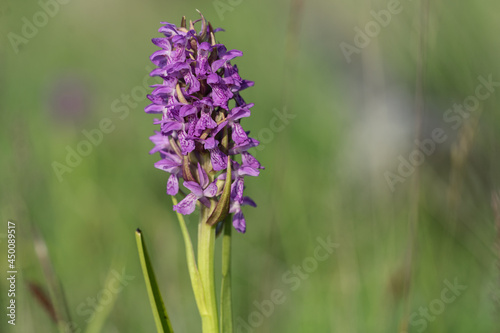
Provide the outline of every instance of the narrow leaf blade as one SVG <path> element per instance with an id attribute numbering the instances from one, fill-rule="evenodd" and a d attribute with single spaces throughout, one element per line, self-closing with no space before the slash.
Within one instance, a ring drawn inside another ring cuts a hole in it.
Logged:
<path id="1" fill-rule="evenodd" d="M 164 305 L 154 272 L 146 247 L 141 230 L 137 229 L 136 232 L 136 240 L 143 273 L 145 280 L 152 309 L 158 333 L 174 333 Z"/>

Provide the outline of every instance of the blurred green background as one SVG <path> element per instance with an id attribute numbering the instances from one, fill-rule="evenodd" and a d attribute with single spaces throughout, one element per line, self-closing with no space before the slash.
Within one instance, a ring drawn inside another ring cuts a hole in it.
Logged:
<path id="1" fill-rule="evenodd" d="M 43 17 L 40 2 L 4 0 L 0 3 L 1 48 L 0 53 L 0 180 L 1 252 L 6 253 L 7 219 L 17 221 L 17 326 L 10 326 L 4 313 L 8 299 L 6 278 L 1 278 L 1 332 L 56 332 L 55 324 L 29 291 L 29 282 L 48 288 L 34 249 L 31 225 L 37 225 L 46 241 L 56 273 L 62 283 L 76 332 L 83 332 L 93 312 L 90 302 L 96 298 L 98 314 L 109 310 L 102 332 L 155 332 L 155 328 L 135 247 L 134 230 L 139 226 L 145 234 L 169 314 L 176 332 L 199 332 L 201 326 L 189 280 L 180 230 L 165 189 L 167 174 L 152 167 L 158 156 L 147 155 L 152 146 L 148 138 L 157 128 L 142 110 L 148 104 L 143 86 L 150 64 L 148 57 L 156 49 L 149 39 L 159 36 L 160 20 L 179 24 L 182 16 L 197 20 L 197 8 L 216 26 L 227 30 L 217 34 L 218 41 L 245 54 L 236 60 L 241 76 L 257 83 L 242 96 L 255 104 L 250 118 L 244 120 L 244 127 L 261 140 L 263 149 L 254 152 L 267 170 L 246 182 L 247 192 L 259 206 L 245 209 L 247 232 L 233 237 L 234 332 L 499 332 L 500 288 L 498 263 L 499 239 L 490 198 L 499 187 L 499 91 L 492 91 L 473 112 L 465 112 L 455 129 L 444 117 L 448 109 L 475 95 L 481 76 L 500 83 L 498 1 L 488 0 L 479 2 L 435 1 L 312 1 L 119 1 L 73 0 L 48 9 L 54 15 Z M 386 172 L 397 175 L 401 157 L 407 160 L 416 147 L 414 137 L 432 138 L 432 130 L 442 128 L 448 139 L 437 145 L 416 171 L 389 186 Z M 125 284 L 112 305 L 105 296 L 111 272 L 128 275 Z M 66 165 L 68 150 L 79 147 L 89 152 L 58 177 L 53 162 Z M 357 27 L 364 31 L 367 24 L 374 29 L 348 61 L 340 46 L 356 46 Z M 324 261 L 313 260 L 319 237 L 339 245 Z M 99 144 L 83 147 L 86 133 L 99 129 L 103 121 L 108 129 Z M 261 310 L 275 289 L 283 293 L 283 303 Z M 273 130 L 276 114 L 286 112 L 291 116 L 280 130 Z M 382 26 L 373 18 L 389 8 L 397 8 Z M 452 301 L 442 301 L 452 296 L 446 281 L 464 286 Z M 187 221 L 192 235 L 196 235 L 195 215 Z M 6 255 L 1 254 L 2 277 L 7 269 Z M 35 31 L 23 26 L 36 21 Z M 428 318 L 419 311 L 430 306 Z"/>

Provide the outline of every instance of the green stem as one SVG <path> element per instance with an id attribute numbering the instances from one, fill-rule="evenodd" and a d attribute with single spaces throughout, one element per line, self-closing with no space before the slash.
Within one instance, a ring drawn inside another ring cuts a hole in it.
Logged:
<path id="1" fill-rule="evenodd" d="M 202 316 L 203 333 L 219 333 L 217 301 L 215 292 L 214 269 L 214 254 L 216 225 L 211 226 L 206 223 L 215 204 L 213 202 L 210 209 L 201 204 L 201 211 L 198 235 L 198 267 L 205 297 L 206 314 Z"/>
<path id="2" fill-rule="evenodd" d="M 233 333 L 232 310 L 232 300 L 231 277 L 231 233 L 232 229 L 231 220 L 231 215 L 228 215 L 224 223 L 224 231 L 222 249 L 222 280 L 220 308 L 221 314 L 221 325 L 223 333 Z"/>
<path id="3" fill-rule="evenodd" d="M 204 296 L 203 286 L 201 280 L 200 274 L 198 268 L 196 264 L 196 260 L 192 243 L 185 221 L 183 215 L 177 212 L 176 216 L 177 215 L 183 236 L 186 250 L 187 264 L 191 280 L 193 290 L 196 301 L 200 314 L 202 318 L 207 314 Z M 173 205 L 177 205 L 176 197 L 172 196 Z"/>

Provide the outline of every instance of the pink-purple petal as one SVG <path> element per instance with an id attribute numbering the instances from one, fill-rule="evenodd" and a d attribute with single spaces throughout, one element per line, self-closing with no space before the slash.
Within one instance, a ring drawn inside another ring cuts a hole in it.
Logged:
<path id="1" fill-rule="evenodd" d="M 178 171 L 180 167 L 180 164 L 176 161 L 173 160 L 169 158 L 164 158 L 157 162 L 156 162 L 154 166 L 159 169 L 170 173 L 174 173 Z"/>
<path id="2" fill-rule="evenodd" d="M 232 222 L 233 222 L 233 226 L 237 231 L 241 233 L 245 233 L 246 231 L 246 222 L 243 213 L 240 211 L 233 215 Z"/>
<path id="3" fill-rule="evenodd" d="M 207 188 L 203 191 L 203 195 L 206 197 L 214 197 L 217 193 L 218 188 L 216 184 L 216 181 L 213 182 L 207 186 Z"/>
<path id="4" fill-rule="evenodd" d="M 198 198 L 202 197 L 203 195 L 203 190 L 201 186 L 197 183 L 193 181 L 185 181 L 184 180 L 183 185 L 187 188 Z"/>
<path id="5" fill-rule="evenodd" d="M 201 112 L 201 116 L 196 125 L 195 133 L 199 136 L 204 130 L 208 129 L 212 129 L 217 127 L 217 123 L 211 118 L 211 116 L 209 112 Z"/>
<path id="6" fill-rule="evenodd" d="M 175 174 L 171 174 L 167 182 L 167 186 L 166 193 L 170 195 L 175 195 L 178 193 L 179 189 L 178 179 L 176 175 Z"/>
<path id="7" fill-rule="evenodd" d="M 248 197 L 244 197 L 243 196 L 241 205 L 248 205 L 253 207 L 257 207 L 256 203 L 250 198 Z"/>
<path id="8" fill-rule="evenodd" d="M 180 113 L 178 114 L 182 117 L 185 117 L 189 115 L 194 114 L 198 111 L 196 107 L 190 104 L 186 104 L 188 105 L 183 105 L 180 109 Z"/>
<path id="9" fill-rule="evenodd" d="M 152 41 L 155 45 L 162 48 L 162 49 L 170 51 L 171 49 L 171 45 L 168 39 L 169 38 L 153 38 Z"/>
<path id="10" fill-rule="evenodd" d="M 173 210 L 183 215 L 188 215 L 194 212 L 194 211 L 196 207 L 197 197 L 192 193 L 190 193 L 181 201 L 176 205 L 173 206 Z"/>
<path id="11" fill-rule="evenodd" d="M 162 112 L 166 109 L 165 105 L 161 105 L 153 103 L 153 104 L 148 105 L 145 109 L 145 112 L 148 113 L 164 113 Z"/>
<path id="12" fill-rule="evenodd" d="M 190 72 L 192 71 L 188 71 L 184 76 L 184 78 L 185 82 L 190 86 L 186 90 L 188 94 L 192 94 L 199 91 L 200 89 L 200 83 L 196 77 Z"/>
<path id="13" fill-rule="evenodd" d="M 189 153 L 195 149 L 195 144 L 193 140 L 187 137 L 187 135 L 184 131 L 180 131 L 179 135 L 178 136 L 182 154 L 185 155 L 189 154 Z"/>
<path id="14" fill-rule="evenodd" d="M 258 169 L 253 168 L 249 166 L 241 166 L 238 171 L 239 173 L 239 175 L 258 176 L 260 172 Z"/>
<path id="15" fill-rule="evenodd" d="M 243 177 L 238 177 L 233 183 L 231 186 L 231 200 L 238 202 L 242 201 L 244 186 L 244 182 Z"/>
<path id="16" fill-rule="evenodd" d="M 227 165 L 227 156 L 223 153 L 217 147 L 215 148 L 210 150 L 211 156 L 210 156 L 213 169 L 216 171 L 218 171 L 226 169 Z"/>
<path id="17" fill-rule="evenodd" d="M 249 142 L 249 140 L 248 136 L 242 127 L 239 123 L 234 123 L 232 127 L 232 138 L 234 142 L 238 145 L 243 145 Z"/>
<path id="18" fill-rule="evenodd" d="M 200 163 L 198 163 L 197 168 L 198 175 L 200 182 L 201 187 L 204 188 L 209 184 L 209 179 L 207 174 L 203 168 L 201 167 Z"/>

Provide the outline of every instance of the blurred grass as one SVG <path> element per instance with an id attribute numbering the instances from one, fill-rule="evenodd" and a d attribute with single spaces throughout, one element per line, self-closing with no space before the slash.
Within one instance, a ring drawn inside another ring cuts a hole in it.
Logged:
<path id="1" fill-rule="evenodd" d="M 3 38 L 0 53 L 0 139 L 1 221 L 17 220 L 19 233 L 18 325 L 14 330 L 1 320 L 0 331 L 54 332 L 55 326 L 27 292 L 27 281 L 43 282 L 42 272 L 34 254 L 28 223 L 36 223 L 47 241 L 55 269 L 64 286 L 73 320 L 83 330 L 88 315 L 79 314 L 77 308 L 105 289 L 107 275 L 111 268 L 136 276 L 119 295 L 104 332 L 153 332 L 154 326 L 132 234 L 138 226 L 150 235 L 150 252 L 175 332 L 198 332 L 200 324 L 189 280 L 181 235 L 165 191 L 166 175 L 152 167 L 157 157 L 148 155 L 153 117 L 144 114 L 145 98 L 122 121 L 110 106 L 142 82 L 160 20 L 178 23 L 182 14 L 195 19 L 197 7 L 215 25 L 227 29 L 217 39 L 245 54 L 237 62 L 242 77 L 256 81 L 255 87 L 243 93 L 246 100 L 255 103 L 252 117 L 243 124 L 254 136 L 269 125 L 276 108 L 297 116 L 256 155 L 266 167 L 260 177 L 247 181 L 247 191 L 259 207 L 245 211 L 249 231 L 244 235 L 234 234 L 233 260 L 234 316 L 245 320 L 276 288 L 285 292 L 286 299 L 255 332 L 395 332 L 407 309 L 402 290 L 409 238 L 410 179 L 390 191 L 382 173 L 397 170 L 398 154 L 407 157 L 413 147 L 413 102 L 420 2 L 401 2 L 404 10 L 348 65 L 338 45 L 343 41 L 353 44 L 354 28 L 371 20 L 370 11 L 388 8 L 386 1 L 305 2 L 296 34 L 290 41 L 298 54 L 288 55 L 285 42 L 292 2 L 243 1 L 220 19 L 211 2 L 192 1 L 180 2 L 84 1 L 72 0 L 15 55 L 5 35 L 11 31 L 20 33 L 22 16 L 31 17 L 39 8 L 35 1 L 19 3 L 8 1 L 1 4 L 0 26 Z M 477 133 L 464 168 L 459 203 L 452 215 L 446 199 L 450 183 L 450 148 L 458 132 L 427 159 L 420 169 L 419 223 L 411 283 L 410 314 L 440 297 L 444 279 L 466 284 L 468 289 L 427 327 L 426 332 L 493 332 L 499 324 L 491 294 L 500 289 L 494 251 L 495 231 L 489 197 L 491 190 L 499 188 L 499 94 L 495 93 L 483 103 Z M 499 47 L 496 41 L 498 3 L 491 0 L 478 3 L 460 3 L 444 0 L 430 4 L 425 89 L 424 131 L 443 126 L 442 113 L 474 92 L 479 74 L 500 80 Z M 116 128 L 60 183 L 50 165 L 54 161 L 64 162 L 67 144 L 73 148 L 84 138 L 82 131 L 97 128 L 102 118 L 110 118 Z M 73 121 L 60 116 L 50 102 L 49 89 L 67 76 L 81 83 L 87 104 Z M 329 237 L 341 246 L 292 292 L 282 276 L 315 252 L 316 237 Z M 197 217 L 188 220 L 190 231 L 195 233 Z M 0 303 L 6 304 L 6 294 L 1 292 Z M 418 332 L 416 325 L 408 331 Z"/>

